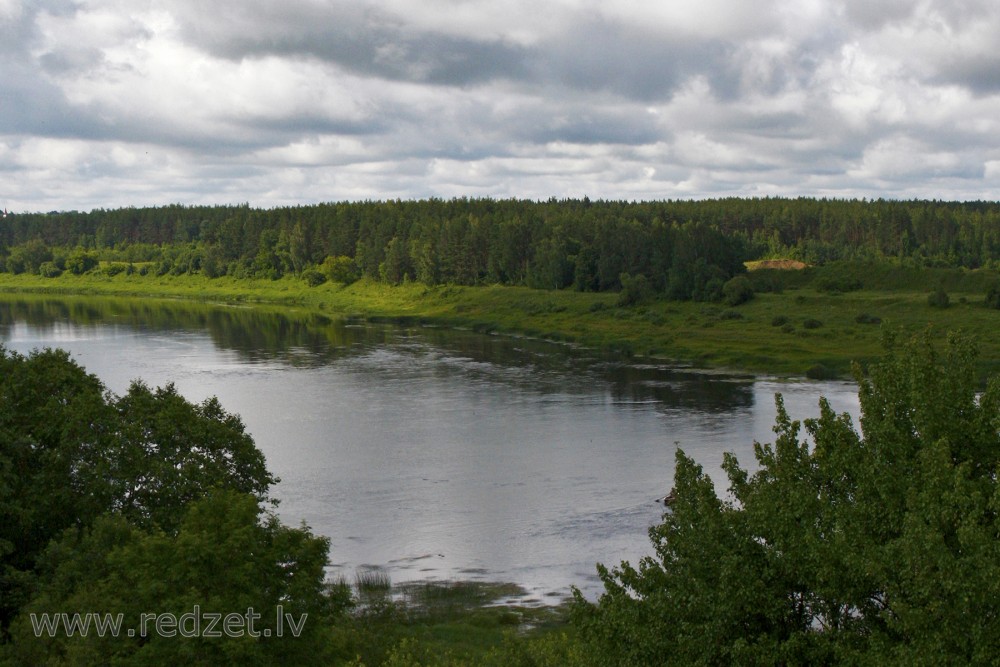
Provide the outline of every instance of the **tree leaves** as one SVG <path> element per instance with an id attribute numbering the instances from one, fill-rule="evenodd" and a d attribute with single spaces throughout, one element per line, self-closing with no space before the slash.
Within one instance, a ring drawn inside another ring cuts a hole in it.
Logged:
<path id="1" fill-rule="evenodd" d="M 154 391 L 137 381 L 122 398 L 108 393 L 99 380 L 70 359 L 66 352 L 55 350 L 36 351 L 25 357 L 0 348 L 0 518 L 0 632 L 7 627 L 27 589 L 38 557 L 49 542 L 67 528 L 86 526 L 103 513 L 116 512 L 137 526 L 173 531 L 183 516 L 185 505 L 221 488 L 251 495 L 257 503 L 266 500 L 269 486 L 276 481 L 267 470 L 263 458 L 237 416 L 226 413 L 215 398 L 196 406 L 183 399 L 172 385 Z"/>
<path id="2" fill-rule="evenodd" d="M 861 434 L 848 415 L 836 415 L 825 400 L 820 401 L 820 416 L 802 424 L 791 419 L 778 395 L 774 444 L 754 444 L 758 470 L 751 475 L 729 454 L 722 465 L 730 481 L 731 501 L 717 499 L 712 481 L 680 451 L 675 474 L 676 501 L 662 523 L 650 531 L 657 557 L 600 572 L 607 591 L 595 606 L 577 599 L 577 616 L 583 637 L 606 664 L 648 664 L 890 662 L 899 664 L 986 661 L 1000 654 L 1000 491 L 996 477 L 1000 443 L 997 381 L 979 396 L 975 381 L 976 345 L 962 336 L 951 336 L 945 351 L 934 349 L 926 332 L 903 344 L 888 335 L 886 356 L 864 375 L 856 369 L 861 405 Z"/>

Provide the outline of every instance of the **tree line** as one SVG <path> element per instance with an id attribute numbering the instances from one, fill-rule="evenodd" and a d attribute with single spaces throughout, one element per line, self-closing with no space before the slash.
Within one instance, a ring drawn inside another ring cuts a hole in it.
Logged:
<path id="1" fill-rule="evenodd" d="M 890 261 L 915 266 L 1000 268 L 1000 202 L 883 201 L 773 198 L 643 202 L 572 200 L 503 200 L 477 199 L 348 202 L 268 209 L 239 206 L 180 206 L 10 215 L 0 223 L 0 270 L 58 275 L 65 270 L 80 274 L 110 262 L 106 270 L 244 277 L 300 275 L 311 282 L 349 282 L 363 276 L 393 284 L 409 280 L 432 284 L 498 284 L 587 291 L 619 291 L 637 276 L 654 291 L 676 299 L 709 300 L 720 297 L 722 284 L 742 271 L 743 261 L 771 257 L 798 259 L 813 265 L 840 260 Z"/>

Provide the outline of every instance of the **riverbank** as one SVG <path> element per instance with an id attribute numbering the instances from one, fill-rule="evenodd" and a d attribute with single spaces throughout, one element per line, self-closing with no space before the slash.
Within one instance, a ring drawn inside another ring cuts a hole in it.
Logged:
<path id="1" fill-rule="evenodd" d="M 993 334 L 1000 319 L 1000 311 L 984 308 L 981 293 L 952 293 L 948 309 L 929 306 L 926 291 L 887 291 L 821 292 L 806 286 L 775 293 L 759 293 L 750 302 L 733 308 L 717 304 L 659 301 L 619 308 L 617 294 L 538 290 L 503 286 L 427 286 L 416 282 L 395 286 L 363 280 L 348 286 L 326 283 L 312 288 L 300 279 L 250 280 L 225 277 L 128 275 L 124 272 L 114 276 L 93 273 L 46 278 L 36 275 L 0 274 L 0 291 L 42 294 L 77 294 L 145 298 L 178 298 L 237 304 L 271 304 L 295 310 L 378 321 L 401 321 L 471 329 L 487 333 L 530 336 L 585 346 L 612 354 L 650 357 L 698 367 L 736 369 L 776 375 L 847 376 L 852 362 L 865 363 L 879 355 L 882 324 L 918 331 L 929 326 L 942 338 L 948 330 L 960 329 L 979 338 L 983 373 L 1000 369 L 1000 342 Z"/>
<path id="2" fill-rule="evenodd" d="M 570 602 L 566 600 L 557 605 L 525 605 L 520 602 L 521 591 L 516 585 L 475 582 L 432 582 L 393 586 L 386 579 L 382 585 L 356 585 L 356 609 L 336 621 L 330 629 L 330 645 L 335 661 L 356 658 L 352 665 L 411 664 L 455 664 L 511 665 L 527 655 L 549 658 L 547 664 L 563 664 L 582 649 L 575 641 L 575 629 L 569 621 Z"/>

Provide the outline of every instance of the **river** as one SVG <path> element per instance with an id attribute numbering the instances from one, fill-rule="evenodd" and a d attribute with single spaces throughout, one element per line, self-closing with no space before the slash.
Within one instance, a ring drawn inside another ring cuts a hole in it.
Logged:
<path id="1" fill-rule="evenodd" d="M 135 377 L 155 386 L 171 382 L 192 402 L 216 395 L 228 411 L 239 413 L 280 482 L 273 490 L 282 520 L 331 537 L 331 575 L 353 579 L 358 568 L 382 567 L 394 582 L 461 579 L 517 582 L 537 601 L 561 599 L 573 584 L 593 599 L 600 591 L 595 563 L 616 564 L 652 553 L 646 529 L 661 519 L 662 507 L 653 501 L 669 490 L 677 446 L 696 459 L 725 493 L 726 479 L 720 468 L 723 452 L 733 451 L 744 465 L 753 467 L 753 441 L 773 441 L 774 393 L 781 392 L 793 419 L 818 415 L 817 398 L 827 396 L 836 411 L 859 412 L 854 383 L 788 380 L 609 359 L 563 345 L 427 327 L 367 324 L 277 310 L 156 301 L 0 296 L 0 343 L 23 354 L 40 347 L 62 347 L 113 391 L 122 394 Z"/>

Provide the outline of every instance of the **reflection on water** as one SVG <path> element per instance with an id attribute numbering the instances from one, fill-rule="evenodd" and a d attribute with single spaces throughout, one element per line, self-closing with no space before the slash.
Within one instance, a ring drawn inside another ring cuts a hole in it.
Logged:
<path id="1" fill-rule="evenodd" d="M 837 410 L 857 411 L 855 389 L 846 383 L 782 382 L 604 359 L 566 346 L 428 327 L 375 325 L 267 310 L 165 301 L 0 297 L 0 342 L 21 353 L 40 346 L 62 346 L 118 393 L 136 376 L 156 385 L 172 382 L 192 401 L 216 394 L 229 410 L 240 413 L 281 482 L 275 489 L 285 521 L 304 522 L 332 539 L 333 568 L 350 576 L 361 564 L 387 567 L 394 580 L 468 578 L 515 581 L 541 594 L 577 585 L 590 595 L 597 591 L 594 563 L 634 560 L 650 551 L 645 530 L 661 517 L 654 499 L 668 490 L 678 443 L 726 488 L 719 467 L 723 451 L 734 451 L 744 464 L 752 462 L 752 442 L 772 440 L 773 392 L 782 391 L 793 417 L 815 416 L 818 395 L 827 395 Z"/>

